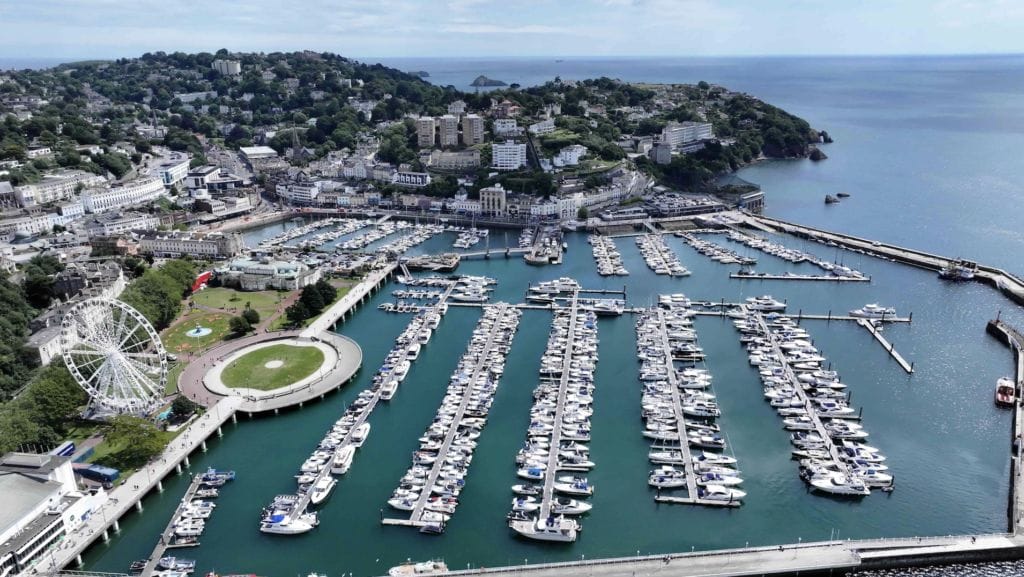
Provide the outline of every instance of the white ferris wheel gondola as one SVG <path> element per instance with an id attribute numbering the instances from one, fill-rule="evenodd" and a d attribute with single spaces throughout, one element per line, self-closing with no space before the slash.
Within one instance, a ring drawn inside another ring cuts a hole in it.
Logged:
<path id="1" fill-rule="evenodd" d="M 101 410 L 116 413 L 140 413 L 149 411 L 156 407 L 164 392 L 167 372 L 166 352 L 154 328 L 136 309 L 118 300 L 103 298 L 93 298 L 78 303 L 64 314 L 60 341 L 63 358 L 69 370 L 80 386 L 88 392 L 94 405 Z"/>

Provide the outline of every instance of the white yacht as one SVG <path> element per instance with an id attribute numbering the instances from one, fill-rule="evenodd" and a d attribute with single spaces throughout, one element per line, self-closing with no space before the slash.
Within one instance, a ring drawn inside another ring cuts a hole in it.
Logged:
<path id="1" fill-rule="evenodd" d="M 530 519 L 518 519 L 510 521 L 509 526 L 517 533 L 527 538 L 544 541 L 565 542 L 575 542 L 580 528 L 578 521 L 562 516 L 536 520 Z"/>
<path id="2" fill-rule="evenodd" d="M 870 303 L 859 309 L 852 310 L 848 313 L 852 316 L 870 319 L 879 319 L 892 318 L 897 315 L 896 309 L 892 307 L 884 307 L 876 303 Z"/>
<path id="3" fill-rule="evenodd" d="M 738 489 L 727 487 L 720 485 L 705 485 L 698 488 L 698 497 L 705 500 L 729 502 L 740 501 L 746 496 L 745 492 Z"/>
<path id="4" fill-rule="evenodd" d="M 448 567 L 444 562 L 438 561 L 418 562 L 420 563 L 409 562 L 390 568 L 388 574 L 391 577 L 413 577 L 418 576 L 441 575 L 448 573 Z"/>
<path id="5" fill-rule="evenodd" d="M 769 295 L 764 295 L 759 297 L 750 297 L 746 299 L 747 307 L 753 310 L 762 311 L 783 311 L 786 307 L 786 303 L 776 300 Z"/>
<path id="6" fill-rule="evenodd" d="M 260 525 L 260 531 L 266 533 L 292 535 L 305 533 L 311 531 L 319 522 L 316 513 L 305 513 L 294 518 L 285 513 L 275 513 L 265 518 Z"/>
<path id="7" fill-rule="evenodd" d="M 337 484 L 337 480 L 331 476 L 328 475 L 321 478 L 312 486 L 311 491 L 310 502 L 315 505 L 324 501 L 330 494 L 333 489 Z"/>
<path id="8" fill-rule="evenodd" d="M 347 445 L 342 447 L 336 452 L 334 461 L 332 466 L 331 473 L 335 475 L 341 475 L 347 473 L 352 463 L 355 452 L 355 447 L 351 445 Z"/>
<path id="9" fill-rule="evenodd" d="M 824 475 L 811 478 L 810 484 L 813 489 L 836 495 L 861 496 L 865 496 L 870 494 L 870 490 L 865 483 L 857 479 L 851 479 L 844 475 L 838 473 L 834 473 L 829 475 Z"/>
<path id="10" fill-rule="evenodd" d="M 353 447 L 361 447 L 368 435 L 371 427 L 369 422 L 364 422 L 352 432 L 351 441 Z"/>

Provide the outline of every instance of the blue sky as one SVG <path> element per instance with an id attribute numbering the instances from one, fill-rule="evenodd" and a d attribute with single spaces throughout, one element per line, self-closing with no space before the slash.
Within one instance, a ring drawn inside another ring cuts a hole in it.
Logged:
<path id="1" fill-rule="evenodd" d="M 57 57 L 79 58 L 133 56 L 149 51 L 214 51 L 222 47 L 240 51 L 314 50 L 336 52 L 352 57 L 467 56 L 562 56 L 888 54 L 952 54 L 1024 52 L 1024 0 L 306 0 L 0 0 L 0 58 Z"/>

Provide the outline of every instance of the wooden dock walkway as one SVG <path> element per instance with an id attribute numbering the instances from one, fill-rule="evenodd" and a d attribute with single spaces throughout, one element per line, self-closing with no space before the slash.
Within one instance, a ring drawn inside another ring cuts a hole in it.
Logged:
<path id="1" fill-rule="evenodd" d="M 790 383 L 812 423 L 814 430 L 823 440 L 831 459 L 841 473 L 849 477 L 850 473 L 849 468 L 845 462 L 840 458 L 837 446 L 823 424 L 815 406 L 807 395 L 803 385 L 787 361 L 776 335 L 769 329 L 762 313 L 754 311 L 749 311 L 754 313 L 760 329 L 766 337 L 772 348 L 773 354 L 780 360 L 785 377 Z"/>
<path id="2" fill-rule="evenodd" d="M 663 496 L 660 490 L 655 497 L 657 502 L 726 507 L 737 507 L 742 504 L 738 501 L 720 501 L 700 499 L 696 482 L 697 476 L 694 465 L 692 452 L 689 445 L 689 437 L 686 424 L 686 418 L 682 410 L 682 401 L 679 385 L 679 378 L 672 356 L 672 350 L 665 319 L 665 310 L 658 308 L 656 312 L 661 340 L 661 347 L 666 359 L 668 381 L 670 385 L 674 415 L 676 422 L 679 439 L 679 446 L 683 459 L 683 466 L 687 487 L 687 497 Z"/>
<path id="3" fill-rule="evenodd" d="M 730 278 L 744 280 L 766 280 L 789 281 L 805 281 L 828 282 L 871 282 L 870 276 L 859 277 L 828 275 L 775 274 L 757 273 L 759 274 L 750 274 L 730 273 Z"/>
<path id="4" fill-rule="evenodd" d="M 502 324 L 510 308 L 507 304 L 498 304 L 499 315 L 495 320 L 482 350 L 478 355 L 470 377 L 466 382 L 461 401 L 454 414 L 441 446 L 436 460 L 432 464 L 424 485 L 407 519 L 395 519 L 381 516 L 381 524 L 388 525 L 422 527 L 428 524 L 422 517 L 440 473 L 447 465 L 446 457 L 459 430 L 459 426 L 471 401 L 473 401 L 472 387 L 479 379 L 482 373 L 490 370 L 491 353 L 498 343 L 495 338 L 503 328 Z"/>
<path id="5" fill-rule="evenodd" d="M 545 475 L 539 515 L 539 519 L 547 519 L 551 517 L 552 502 L 554 498 L 554 486 L 558 473 L 558 457 L 560 452 L 564 410 L 567 398 L 567 393 L 574 350 L 576 318 L 579 313 L 578 298 L 578 292 L 573 291 L 573 295 L 568 307 L 569 316 L 568 333 L 565 340 L 566 344 L 563 356 L 563 362 L 556 407 L 553 419 L 554 425 L 552 432 L 547 466 L 545 470 Z"/>
<path id="6" fill-rule="evenodd" d="M 164 555 L 168 548 L 177 547 L 190 547 L 199 545 L 198 539 L 194 543 L 174 545 L 170 542 L 174 539 L 175 524 L 180 518 L 187 505 L 191 502 L 202 481 L 202 474 L 197 474 L 193 478 L 182 499 L 161 535 L 156 546 L 148 558 L 140 577 L 151 577 L 157 570 L 159 561 Z"/>
<path id="7" fill-rule="evenodd" d="M 895 350 L 894 345 L 890 343 L 870 320 L 862 318 L 857 320 L 857 324 L 865 328 L 883 347 L 898 364 L 909 374 L 914 374 L 914 369 L 913 363 L 909 363 Z"/>

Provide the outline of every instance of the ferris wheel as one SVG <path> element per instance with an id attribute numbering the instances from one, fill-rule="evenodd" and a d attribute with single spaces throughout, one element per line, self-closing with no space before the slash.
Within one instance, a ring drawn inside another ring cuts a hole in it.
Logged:
<path id="1" fill-rule="evenodd" d="M 103 410 L 118 413 L 139 413 L 153 410 L 164 392 L 167 372 L 166 352 L 154 328 L 136 309 L 118 300 L 103 298 L 92 298 L 76 304 L 63 317 L 60 341 L 63 359 L 78 384 L 89 394 L 94 405 Z"/>

